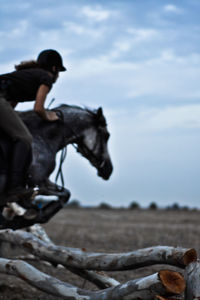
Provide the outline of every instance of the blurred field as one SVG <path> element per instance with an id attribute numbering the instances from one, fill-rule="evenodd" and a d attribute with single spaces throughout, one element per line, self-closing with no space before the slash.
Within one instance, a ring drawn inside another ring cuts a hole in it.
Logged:
<path id="1" fill-rule="evenodd" d="M 85 248 L 89 252 L 125 252 L 146 247 L 160 245 L 188 247 L 194 248 L 200 253 L 200 211 L 184 211 L 180 210 L 176 211 L 148 210 L 124 210 L 114 209 L 110 210 L 94 209 L 75 209 L 64 209 L 55 216 L 49 223 L 44 226 L 50 238 L 58 245 L 81 248 Z M 0 275 L 0 299 L 10 300 L 11 299 L 38 299 L 42 300 L 59 299 L 47 296 L 44 292 L 39 292 L 13 277 L 9 277 Z M 64 270 L 51 267 L 47 267 L 38 263 L 34 266 L 45 272 L 63 280 L 87 289 L 96 288 L 92 285 Z M 131 271 L 110 273 L 110 275 L 114 277 L 121 282 L 138 277 L 147 275 L 159 270 L 162 266 L 152 266 L 154 267 L 143 268 L 135 271 Z M 10 256 L 16 253 L 16 250 L 12 250 L 4 246 L 2 256 L 6 253 Z"/>

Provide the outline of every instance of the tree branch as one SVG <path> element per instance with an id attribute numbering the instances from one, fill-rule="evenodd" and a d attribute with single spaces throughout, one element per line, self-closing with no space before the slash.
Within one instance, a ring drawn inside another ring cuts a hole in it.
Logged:
<path id="1" fill-rule="evenodd" d="M 72 268 L 88 270 L 106 271 L 113 271 L 128 270 L 156 264 L 165 264 L 177 266 L 183 268 L 191 262 L 196 261 L 197 257 L 197 252 L 193 249 L 188 249 L 163 246 L 152 247 L 138 250 L 132 252 L 115 254 L 97 253 L 92 253 L 86 252 L 80 249 L 69 248 L 46 243 L 42 241 L 30 233 L 27 233 L 20 230 L 15 231 L 9 230 L 2 230 L 0 233 L 0 240 L 12 243 L 21 247 L 44 260 L 46 260 L 55 264 L 61 264 L 68 268 Z"/>
<path id="2" fill-rule="evenodd" d="M 92 271 L 82 270 L 75 268 L 66 267 L 68 270 L 77 275 L 91 282 L 97 286 L 98 288 L 103 289 L 110 287 L 117 286 L 115 285 L 121 284 L 118 281 L 113 278 L 110 277 L 106 274 L 102 272 Z M 26 229 L 28 230 L 27 231 L 32 233 L 32 234 L 40 240 L 44 241 L 45 242 L 49 245 L 53 245 L 53 243 L 46 233 L 44 229 L 38 224 L 36 224 Z M 15 203 L 10 203 L 10 208 L 18 215 L 23 215 L 25 211 L 25 209 Z M 24 260 L 27 260 L 38 261 L 41 259 L 35 256 L 32 256 L 30 260 L 30 257 L 20 257 Z"/>
<path id="3" fill-rule="evenodd" d="M 197 261 L 192 263 L 188 265 L 185 271 L 185 277 L 187 285 L 185 297 L 186 300 L 191 300 L 200 299 L 200 260 Z"/>
<path id="4" fill-rule="evenodd" d="M 140 298 L 144 300 L 149 300 L 154 298 L 156 294 L 167 295 L 179 294 L 183 292 L 185 287 L 185 283 L 181 274 L 172 271 L 164 270 L 150 276 L 145 277 L 141 279 L 132 280 L 120 285 L 100 291 L 94 292 L 81 289 L 52 277 L 39 271 L 30 265 L 22 261 L 17 260 L 0 259 L 0 272 L 6 274 L 13 275 L 27 282 L 31 285 L 49 294 L 62 297 L 63 299 L 74 300 L 116 300 L 120 299 L 131 294 L 133 300 Z"/>

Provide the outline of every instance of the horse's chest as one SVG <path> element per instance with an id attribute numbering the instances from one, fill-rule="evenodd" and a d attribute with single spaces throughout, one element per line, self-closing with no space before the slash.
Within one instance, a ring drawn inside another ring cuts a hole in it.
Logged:
<path id="1" fill-rule="evenodd" d="M 52 147 L 42 140 L 38 139 L 35 139 L 33 143 L 33 156 L 32 163 L 33 167 L 39 168 L 40 170 L 47 171 L 47 172 L 53 170 L 51 169 L 55 167 L 55 157 L 56 153 L 57 152 L 53 151 Z"/>

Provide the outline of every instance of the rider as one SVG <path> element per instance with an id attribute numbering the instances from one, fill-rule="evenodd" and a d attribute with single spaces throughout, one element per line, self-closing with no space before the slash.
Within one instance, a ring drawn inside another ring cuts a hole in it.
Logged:
<path id="1" fill-rule="evenodd" d="M 47 95 L 58 78 L 59 72 L 66 71 L 66 69 L 63 64 L 61 55 L 57 51 L 50 49 L 42 51 L 38 56 L 37 60 L 21 62 L 20 64 L 15 66 L 16 71 L 6 74 L 0 75 L 0 130 L 13 142 L 13 152 L 11 160 L 10 173 L 8 178 L 7 195 L 8 197 L 14 195 L 22 195 L 27 192 L 25 183 L 27 172 L 31 162 L 32 156 L 32 137 L 28 129 L 14 109 L 18 102 L 35 101 L 34 106 L 34 111 L 43 119 L 51 122 L 56 121 L 59 119 L 56 113 L 45 109 L 44 105 Z"/>

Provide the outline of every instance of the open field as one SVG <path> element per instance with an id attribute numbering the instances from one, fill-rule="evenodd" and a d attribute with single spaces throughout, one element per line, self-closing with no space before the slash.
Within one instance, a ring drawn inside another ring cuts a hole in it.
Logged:
<path id="1" fill-rule="evenodd" d="M 84 248 L 88 251 L 93 252 L 125 252 L 151 246 L 162 245 L 188 247 L 192 247 L 196 249 L 200 256 L 200 211 L 166 211 L 158 210 L 154 211 L 146 210 L 122 210 L 82 209 L 73 209 L 64 209 L 55 216 L 49 223 L 44 226 L 49 236 L 55 244 L 72 247 Z M 12 277 L 0 275 L 0 299 L 10 300 L 25 299 L 27 300 L 34 299 L 46 300 L 59 299 L 54 297 L 50 297 L 44 293 L 38 291 L 21 281 Z M 87 289 L 96 288 L 82 279 L 81 279 L 62 269 L 40 265 L 39 263 L 33 263 L 37 268 L 60 279 Z M 135 271 L 131 271 L 111 273 L 111 275 L 121 282 L 138 277 L 150 274 L 161 268 L 161 266 L 152 266 L 154 267 L 143 268 Z M 2 251 L 2 255 L 11 257 L 13 253 L 16 254 L 16 250 L 4 245 Z"/>

